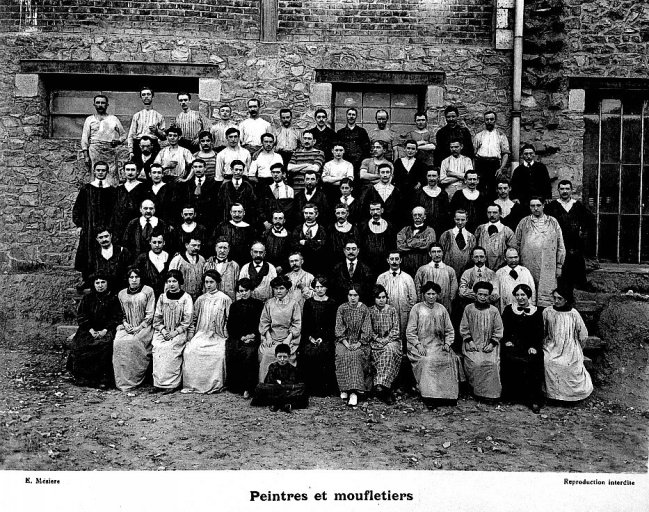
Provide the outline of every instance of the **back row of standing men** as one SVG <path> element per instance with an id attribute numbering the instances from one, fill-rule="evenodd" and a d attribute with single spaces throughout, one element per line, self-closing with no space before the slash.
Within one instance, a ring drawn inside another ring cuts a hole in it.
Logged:
<path id="1" fill-rule="evenodd" d="M 188 262 L 187 243 L 200 239 L 203 257 L 215 257 L 215 242 L 227 239 L 231 259 L 242 265 L 249 261 L 252 241 L 261 240 L 275 265 L 287 270 L 289 252 L 299 250 L 309 271 L 320 273 L 342 259 L 346 241 L 358 240 L 363 256 L 375 276 L 387 269 L 387 252 L 396 246 L 403 254 L 405 269 L 413 274 L 427 261 L 431 245 L 438 240 L 459 279 L 475 245 L 485 246 L 492 269 L 502 266 L 520 220 L 529 214 L 530 199 L 539 198 L 541 221 L 545 202 L 551 198 L 549 174 L 544 165 L 535 161 L 534 147 L 523 146 L 524 163 L 514 171 L 511 182 L 505 178 L 510 148 L 505 135 L 495 127 L 496 113 L 485 112 L 485 129 L 472 138 L 468 129 L 458 123 L 458 111 L 453 105 L 444 110 L 447 123 L 432 136 L 424 113 L 415 115 L 416 128 L 403 138 L 387 127 L 388 115 L 383 109 L 376 112 L 377 127 L 369 132 L 356 125 L 357 110 L 347 110 L 347 125 L 337 132 L 328 127 L 326 110 L 315 111 L 316 126 L 301 133 L 293 127 L 290 109 L 280 109 L 281 126 L 275 128 L 259 116 L 259 100 L 248 101 L 249 117 L 236 126 L 230 119 L 231 109 L 225 104 L 219 109 L 221 120 L 213 125 L 190 106 L 190 94 L 177 94 L 182 110 L 171 127 L 165 130 L 165 118 L 152 108 L 153 90 L 146 88 L 139 93 L 145 108 L 135 114 L 127 137 L 117 117 L 106 114 L 108 99 L 100 94 L 94 98 L 97 113 L 86 120 L 81 143 L 96 178 L 81 189 L 73 213 L 74 222 L 82 229 L 76 265 L 87 283 L 88 275 L 117 256 L 100 245 L 99 234 L 121 242 L 124 263 L 153 250 L 150 236 L 159 223 L 170 255 L 177 253 Z M 568 181 L 559 183 L 560 198 L 548 206 L 561 227 L 559 235 L 567 248 L 569 272 L 564 272 L 576 285 L 584 284 L 583 239 L 590 222 L 586 207 L 571 198 L 572 186 Z M 130 161 L 123 166 L 123 182 L 119 187 L 113 149 L 128 138 Z M 540 242 L 548 233 L 538 220 L 527 227 Z"/>

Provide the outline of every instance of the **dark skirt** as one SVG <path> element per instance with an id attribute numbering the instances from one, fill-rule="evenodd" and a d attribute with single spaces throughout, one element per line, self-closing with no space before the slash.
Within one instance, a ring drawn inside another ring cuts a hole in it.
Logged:
<path id="1" fill-rule="evenodd" d="M 243 393 L 244 391 L 253 392 L 258 382 L 258 369 L 259 365 L 258 356 L 258 343 L 254 341 L 248 344 L 230 339 L 227 340 L 226 347 L 226 387 L 231 391 L 237 393 Z"/>
<path id="2" fill-rule="evenodd" d="M 71 350 L 67 362 L 67 370 L 77 379 L 91 385 L 97 385 L 102 384 L 111 385 L 113 378 L 112 355 L 115 331 L 108 331 L 105 336 L 98 338 L 93 338 L 89 331 L 79 329 L 73 338 Z"/>
<path id="3" fill-rule="evenodd" d="M 316 345 L 307 340 L 303 339 L 297 354 L 297 368 L 300 373 L 300 378 L 305 384 L 306 389 L 309 395 L 316 396 L 329 396 L 337 393 L 338 389 L 336 381 L 335 366 L 335 345 L 333 341 L 324 341 L 320 344 Z"/>
<path id="4" fill-rule="evenodd" d="M 501 348 L 501 365 L 500 369 L 502 388 L 502 398 L 507 399 L 521 401 L 526 404 L 543 404 L 542 388 L 544 380 L 543 352 L 532 355 L 522 353 L 514 347 L 508 347 L 503 344 Z"/>

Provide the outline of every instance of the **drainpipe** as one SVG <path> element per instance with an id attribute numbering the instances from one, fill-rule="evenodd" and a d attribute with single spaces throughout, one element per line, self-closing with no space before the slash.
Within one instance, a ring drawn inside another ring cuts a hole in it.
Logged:
<path id="1" fill-rule="evenodd" d="M 514 17 L 515 17 L 514 26 L 513 55 L 514 62 L 513 81 L 513 100 L 511 116 L 512 120 L 512 133 L 511 156 L 510 160 L 511 168 L 510 175 L 519 164 L 520 138 L 521 104 L 522 76 L 523 38 L 524 0 L 515 0 Z"/>

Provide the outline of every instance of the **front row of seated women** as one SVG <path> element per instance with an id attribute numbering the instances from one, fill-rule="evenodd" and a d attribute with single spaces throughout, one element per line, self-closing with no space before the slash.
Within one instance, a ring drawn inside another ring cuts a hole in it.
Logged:
<path id="1" fill-rule="evenodd" d="M 141 284 L 140 270 L 131 267 L 128 272 L 128 287 L 115 296 L 109 290 L 107 276 L 95 275 L 92 292 L 83 298 L 79 307 L 79 327 L 72 344 L 68 368 L 79 382 L 94 385 L 110 385 L 112 378 L 120 391 L 132 390 L 144 382 L 152 358 L 154 392 L 216 393 L 226 388 L 249 399 L 256 393 L 254 403 L 269 402 L 274 410 L 304 406 L 308 395 L 328 396 L 336 393 L 352 407 L 369 392 L 389 404 L 393 402 L 392 387 L 403 362 L 399 317 L 382 285 L 374 286 L 374 304 L 370 307 L 359 301 L 359 286 L 349 286 L 346 303 L 339 306 L 327 296 L 327 278 L 317 276 L 312 283 L 313 295 L 302 307 L 288 295 L 292 283 L 284 276 L 272 280 L 274 296 L 265 303 L 250 296 L 255 284 L 249 279 L 238 280 L 236 302 L 217 289 L 221 277 L 215 269 L 206 271 L 203 278 L 205 292 L 193 304 L 191 296 L 183 291 L 183 275 L 174 269 L 166 275 L 166 291 L 155 301 L 153 290 Z M 571 307 L 572 292 L 558 289 L 553 292 L 554 306 L 543 310 L 530 304 L 532 290 L 525 284 L 512 290 L 516 302 L 505 309 L 502 316 L 489 300 L 493 285 L 481 281 L 474 286 L 475 302 L 465 307 L 457 336 L 445 307 L 436 302 L 441 290 L 438 284 L 429 281 L 421 287 L 423 300 L 411 309 L 405 331 L 408 356 L 422 399 L 429 408 L 457 403 L 461 382 L 466 381 L 477 398 L 489 401 L 502 398 L 523 402 L 538 414 L 545 398 L 574 402 L 588 397 L 594 388 L 585 367 L 581 346 L 588 334 L 579 313 Z M 460 350 L 453 349 L 458 339 Z"/>

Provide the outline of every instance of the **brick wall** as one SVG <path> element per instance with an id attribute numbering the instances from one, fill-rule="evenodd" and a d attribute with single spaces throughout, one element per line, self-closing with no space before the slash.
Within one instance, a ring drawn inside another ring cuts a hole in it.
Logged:
<path id="1" fill-rule="evenodd" d="M 70 32 L 97 32 L 116 31 L 120 33 L 166 33 L 171 25 L 176 33 L 204 33 L 215 39 L 234 34 L 240 39 L 259 39 L 260 16 L 259 0 L 194 0 L 190 1 L 176 0 L 159 0 L 155 1 L 133 0 L 3 0 L 0 4 L 0 28 L 4 26 L 4 31 L 29 28 L 41 31 Z"/>
<path id="2" fill-rule="evenodd" d="M 436 1 L 402 0 L 279 0 L 279 38 L 283 40 L 342 41 L 371 42 L 375 43 L 400 42 L 412 44 L 444 43 L 470 45 L 491 43 L 493 8 L 493 0 L 452 0 Z"/>

